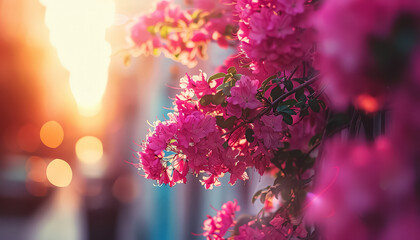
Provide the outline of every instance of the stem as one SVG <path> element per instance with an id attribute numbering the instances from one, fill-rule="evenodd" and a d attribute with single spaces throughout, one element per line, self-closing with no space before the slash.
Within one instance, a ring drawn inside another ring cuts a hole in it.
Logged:
<path id="1" fill-rule="evenodd" d="M 295 88 L 288 92 L 284 94 L 278 98 L 276 100 L 272 102 L 272 105 L 274 105 L 279 102 L 283 100 L 294 93 L 312 84 L 317 80 L 320 75 L 316 75 L 304 83 Z"/>

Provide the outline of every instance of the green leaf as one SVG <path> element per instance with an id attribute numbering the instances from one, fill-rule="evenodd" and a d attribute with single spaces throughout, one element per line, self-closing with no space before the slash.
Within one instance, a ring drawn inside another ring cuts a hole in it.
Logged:
<path id="1" fill-rule="evenodd" d="M 209 77 L 208 82 L 212 81 L 213 80 L 226 77 L 226 74 L 224 73 L 217 73 Z"/>
<path id="2" fill-rule="evenodd" d="M 260 201 L 263 205 L 265 202 L 268 191 L 263 192 L 260 196 Z"/>
<path id="3" fill-rule="evenodd" d="M 308 102 L 308 103 L 310 107 L 314 112 L 318 112 L 320 111 L 320 107 L 317 100 L 315 99 L 310 99 Z"/>
<path id="4" fill-rule="evenodd" d="M 290 91 L 293 89 L 293 85 L 291 81 L 290 80 L 286 80 L 285 82 L 284 80 L 284 85 L 287 90 Z"/>
<path id="5" fill-rule="evenodd" d="M 234 74 L 233 77 L 237 80 L 239 80 L 242 76 L 242 74 Z"/>
<path id="6" fill-rule="evenodd" d="M 236 74 L 236 68 L 234 67 L 229 67 L 227 71 L 227 72 L 232 74 Z"/>
<path id="7" fill-rule="evenodd" d="M 224 83 L 228 82 L 228 79 L 229 81 L 232 77 L 231 74 L 227 74 L 224 79 L 223 82 Z"/>
<path id="8" fill-rule="evenodd" d="M 216 90 L 222 90 L 224 87 L 228 86 L 228 83 L 223 83 L 217 87 Z"/>
<path id="9" fill-rule="evenodd" d="M 222 89 L 223 93 L 227 96 L 231 96 L 231 92 L 230 92 L 232 87 L 234 86 L 227 86 Z"/>
<path id="10" fill-rule="evenodd" d="M 281 82 L 285 79 L 287 79 L 285 77 L 281 77 L 277 78 L 277 77 L 273 79 L 272 82 L 272 83 L 276 83 Z"/>
<path id="11" fill-rule="evenodd" d="M 274 101 L 281 96 L 283 92 L 281 88 L 279 87 L 281 86 L 276 86 L 276 87 L 272 89 L 270 95 L 272 99 L 272 101 Z"/>
<path id="12" fill-rule="evenodd" d="M 253 195 L 252 200 L 251 200 L 253 204 L 255 203 L 256 199 L 258 199 L 264 189 L 261 189 L 259 190 Z"/>
<path id="13" fill-rule="evenodd" d="M 304 93 L 304 89 L 302 89 L 298 90 L 295 94 L 295 99 L 300 102 L 301 101 L 306 102 L 306 97 Z"/>
<path id="14" fill-rule="evenodd" d="M 280 112 L 284 110 L 290 108 L 286 105 L 280 105 L 277 107 L 277 111 Z"/>
<path id="15" fill-rule="evenodd" d="M 261 85 L 261 89 L 265 89 L 263 88 L 272 80 L 276 78 L 276 75 L 273 75 L 269 77 L 263 81 Z"/>
<path id="16" fill-rule="evenodd" d="M 225 98 L 225 94 L 224 96 L 223 91 L 218 91 L 213 97 L 211 101 L 212 101 L 213 104 L 217 106 L 218 105 L 219 105 L 224 102 Z"/>
<path id="17" fill-rule="evenodd" d="M 229 129 L 233 127 L 235 122 L 237 119 L 237 117 L 233 116 L 225 120 L 224 124 L 224 128 L 228 128 Z"/>
<path id="18" fill-rule="evenodd" d="M 231 77 L 228 75 L 227 74 L 224 80 L 224 83 L 223 83 L 216 88 L 218 90 L 222 90 L 226 97 L 227 96 L 231 96 L 230 91 L 233 86 L 234 86 L 237 80 L 235 78 Z"/>
<path id="19" fill-rule="evenodd" d="M 224 122 L 225 121 L 223 116 L 218 116 L 214 117 L 216 118 L 216 124 L 220 127 L 222 127 Z"/>
<path id="20" fill-rule="evenodd" d="M 311 147 L 317 143 L 317 142 L 321 140 L 322 136 L 322 135 L 323 134 L 319 133 L 315 135 L 309 140 L 308 146 Z"/>
<path id="21" fill-rule="evenodd" d="M 252 143 L 254 141 L 254 137 L 253 134 L 254 136 L 254 131 L 250 128 L 249 128 L 245 131 L 245 135 L 248 142 Z"/>
<path id="22" fill-rule="evenodd" d="M 219 127 L 223 128 L 227 128 L 229 129 L 233 127 L 235 122 L 238 119 L 234 116 L 230 117 L 229 118 L 225 120 L 223 116 L 216 116 L 216 123 Z"/>
<path id="23" fill-rule="evenodd" d="M 281 113 L 285 113 L 291 115 L 295 115 L 297 114 L 294 110 L 290 109 L 287 105 L 281 105 L 277 107 L 277 111 Z"/>
<path id="24" fill-rule="evenodd" d="M 224 95 L 229 97 L 230 95 L 231 97 L 230 91 L 233 86 L 230 86 L 232 85 L 228 82 L 224 83 L 220 85 L 215 89 L 218 90 L 222 90 L 222 91 Z"/>
<path id="25" fill-rule="evenodd" d="M 296 104 L 298 102 L 294 99 L 289 99 L 287 100 L 286 100 L 280 103 L 279 105 L 282 106 L 280 105 L 285 105 L 292 106 Z"/>
<path id="26" fill-rule="evenodd" d="M 229 147 L 228 142 L 229 141 L 225 141 L 222 146 L 226 149 Z"/>
<path id="27" fill-rule="evenodd" d="M 206 106 L 212 103 L 213 95 L 209 94 L 211 95 L 205 95 L 199 100 L 201 101 L 199 101 L 202 106 Z"/>
<path id="28" fill-rule="evenodd" d="M 289 114 L 285 113 L 282 112 L 283 120 L 286 124 L 291 125 L 293 124 L 293 119 Z"/>

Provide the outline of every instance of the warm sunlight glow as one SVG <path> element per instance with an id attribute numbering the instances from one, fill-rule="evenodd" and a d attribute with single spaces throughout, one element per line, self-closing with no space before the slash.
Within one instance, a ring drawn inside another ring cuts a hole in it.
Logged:
<path id="1" fill-rule="evenodd" d="M 65 187 L 69 185 L 72 179 L 72 170 L 69 164 L 63 160 L 59 159 L 55 159 L 48 164 L 46 172 L 47 177 L 50 183 L 58 187 Z"/>
<path id="2" fill-rule="evenodd" d="M 77 157 L 78 157 L 81 162 L 88 164 L 95 164 L 99 162 L 103 155 L 103 147 L 102 143 L 98 138 L 91 136 L 87 136 L 80 138 L 77 142 L 75 148 Z"/>
<path id="3" fill-rule="evenodd" d="M 113 23 L 115 8 L 113 0 L 40 0 L 43 5 L 46 6 L 45 21 L 50 31 L 50 38 L 51 42 L 57 49 L 58 55 L 62 64 L 70 73 L 70 88 L 79 108 L 79 112 L 83 115 L 88 116 L 92 116 L 99 112 L 101 105 L 102 97 L 106 89 L 108 77 L 108 68 L 110 60 L 111 50 L 110 45 L 106 42 L 105 37 L 107 28 Z"/>
<path id="4" fill-rule="evenodd" d="M 47 122 L 41 127 L 40 134 L 41 141 L 48 147 L 53 148 L 57 148 L 62 142 L 64 137 L 64 133 L 63 129 L 59 123 L 55 121 L 51 121 Z"/>

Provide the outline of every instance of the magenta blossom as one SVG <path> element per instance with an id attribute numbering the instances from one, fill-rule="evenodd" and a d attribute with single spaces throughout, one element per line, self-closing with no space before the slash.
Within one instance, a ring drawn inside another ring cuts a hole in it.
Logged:
<path id="1" fill-rule="evenodd" d="M 240 210 L 240 208 L 237 204 L 237 199 L 232 202 L 230 201 L 222 205 L 222 210 L 218 211 L 216 216 L 212 217 L 208 215 L 208 219 L 204 221 L 202 229 L 206 231 L 202 234 L 209 240 L 222 240 L 224 236 L 229 228 L 234 224 L 235 212 Z"/>
<path id="2" fill-rule="evenodd" d="M 234 87 L 232 87 L 231 92 L 231 96 L 227 100 L 229 104 L 238 105 L 243 109 L 255 109 L 261 106 L 262 106 L 261 102 L 256 99 L 257 90 L 259 86 L 259 81 L 257 80 L 252 80 L 247 76 L 242 76 L 236 83 Z"/>

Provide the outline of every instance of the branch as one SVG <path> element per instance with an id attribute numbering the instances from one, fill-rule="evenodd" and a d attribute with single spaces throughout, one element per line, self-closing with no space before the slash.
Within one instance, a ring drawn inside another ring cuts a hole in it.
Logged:
<path id="1" fill-rule="evenodd" d="M 221 135 L 224 136 L 228 134 L 231 134 L 238 129 L 248 123 L 252 123 L 253 122 L 257 119 L 270 112 L 275 104 L 285 99 L 294 93 L 312 84 L 316 81 L 317 81 L 320 75 L 319 74 L 315 76 L 309 79 L 309 80 L 288 92 L 282 95 L 274 101 L 272 102 L 270 106 L 261 111 L 258 115 L 251 119 L 252 120 L 242 122 L 231 130 Z"/>
<path id="2" fill-rule="evenodd" d="M 274 101 L 273 100 L 272 105 L 274 105 L 278 102 L 282 101 L 283 100 L 294 93 L 312 84 L 317 80 L 320 75 L 318 74 L 299 86 L 286 93 L 281 96 Z"/>

